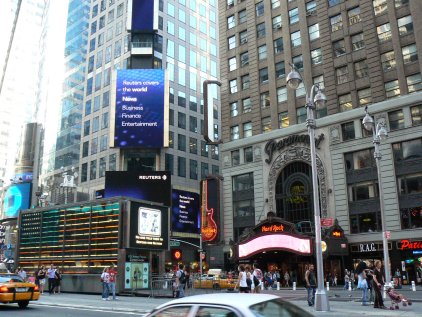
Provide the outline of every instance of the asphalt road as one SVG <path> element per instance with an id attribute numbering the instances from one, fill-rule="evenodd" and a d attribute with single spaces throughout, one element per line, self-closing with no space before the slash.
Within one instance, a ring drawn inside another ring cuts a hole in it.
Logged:
<path id="1" fill-rule="evenodd" d="M 7 305 L 0 304 L 0 316 L 33 317 L 73 317 L 77 316 L 84 317 L 95 317 L 99 316 L 104 317 L 132 316 L 136 315 L 140 316 L 144 315 L 136 312 L 108 312 L 104 310 L 91 308 L 89 309 L 70 307 L 62 307 L 31 304 L 25 309 L 19 309 L 17 304 L 13 304 Z"/>

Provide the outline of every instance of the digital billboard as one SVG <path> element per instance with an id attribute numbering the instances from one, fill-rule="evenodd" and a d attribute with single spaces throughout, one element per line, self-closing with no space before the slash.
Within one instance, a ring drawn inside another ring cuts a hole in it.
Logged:
<path id="1" fill-rule="evenodd" d="M 115 102 L 115 107 L 113 115 L 114 123 L 111 130 L 111 146 L 125 148 L 159 148 L 168 146 L 168 98 L 165 97 L 168 93 L 167 81 L 165 79 L 165 71 L 161 69 L 123 69 L 117 71 L 116 81 Z"/>
<path id="2" fill-rule="evenodd" d="M 9 187 L 6 192 L 3 202 L 3 209 L 5 218 L 13 218 L 18 217 L 20 210 L 30 209 L 31 191 L 31 183 L 17 183 L 19 184 L 14 184 Z"/>
<path id="3" fill-rule="evenodd" d="M 164 250 L 168 249 L 169 243 L 169 224 L 168 207 L 142 204 L 142 203 L 132 201 L 130 209 L 130 227 L 129 248 L 136 248 L 159 249 Z"/>
<path id="4" fill-rule="evenodd" d="M 166 206 L 171 206 L 171 176 L 169 172 L 163 171 L 146 172 L 142 173 L 141 172 L 115 171 L 106 171 L 104 198 L 108 198 L 118 196 L 124 196 L 142 200 L 160 203 L 164 204 Z"/>
<path id="5" fill-rule="evenodd" d="M 157 11 L 155 8 L 157 0 L 132 0 L 131 6 L 132 14 L 132 18 L 130 30 L 135 31 L 152 31 L 157 28 L 158 24 L 154 25 L 155 19 L 158 19 L 158 11 L 156 15 L 154 12 Z"/>
<path id="6" fill-rule="evenodd" d="M 199 234 L 200 230 L 200 198 L 199 194 L 191 192 L 179 190 L 173 190 L 172 193 L 171 225 L 171 230 L 174 232 L 190 233 Z"/>

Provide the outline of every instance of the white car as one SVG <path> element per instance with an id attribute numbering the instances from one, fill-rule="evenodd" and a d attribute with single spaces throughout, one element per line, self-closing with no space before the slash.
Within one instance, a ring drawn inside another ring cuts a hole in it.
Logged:
<path id="1" fill-rule="evenodd" d="M 209 294 L 190 296 L 170 301 L 155 308 L 147 317 L 271 317 L 313 317 L 313 315 L 301 308 L 291 303 L 286 301 L 275 295 L 267 294 L 226 293 L 219 293 L 217 294 Z"/>

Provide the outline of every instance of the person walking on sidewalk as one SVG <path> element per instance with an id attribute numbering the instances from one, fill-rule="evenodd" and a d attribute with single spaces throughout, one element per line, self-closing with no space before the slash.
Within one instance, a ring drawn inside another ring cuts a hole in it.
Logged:
<path id="1" fill-rule="evenodd" d="M 375 261 L 375 267 L 373 277 L 373 287 L 375 295 L 374 306 L 374 308 L 378 308 L 383 309 L 385 308 L 381 291 L 383 287 L 384 283 L 384 278 L 383 273 L 381 270 L 381 262 L 382 261 L 379 260 Z"/>
<path id="2" fill-rule="evenodd" d="M 113 300 L 118 300 L 118 298 L 116 296 L 116 282 L 117 272 L 114 266 L 115 265 L 111 265 L 109 269 L 109 273 L 110 277 L 109 282 L 109 286 L 111 294 L 112 294 Z"/>
<path id="3" fill-rule="evenodd" d="M 261 285 L 263 277 L 263 273 L 262 272 L 258 267 L 257 263 L 254 263 L 253 266 L 252 280 L 254 285 L 254 288 L 253 292 L 256 293 L 260 293 L 261 291 Z"/>
<path id="4" fill-rule="evenodd" d="M 305 273 L 305 280 L 307 292 L 308 298 L 307 296 L 308 304 L 309 306 L 313 306 L 315 303 L 315 297 L 317 281 L 316 278 L 313 264 L 309 264 L 308 270 Z"/>
<path id="5" fill-rule="evenodd" d="M 179 269 L 176 273 L 176 288 L 178 291 L 178 296 L 179 298 L 184 297 L 184 292 L 186 281 L 185 267 L 183 263 L 179 264 Z"/>
<path id="6" fill-rule="evenodd" d="M 38 284 L 40 293 L 43 294 L 46 280 L 46 271 L 44 266 L 41 266 L 37 272 L 36 273 L 36 280 L 38 280 Z"/>
<path id="7" fill-rule="evenodd" d="M 49 269 L 47 271 L 48 280 L 48 284 L 49 294 L 52 295 L 55 287 L 55 273 L 56 269 L 55 269 L 53 264 L 51 264 Z"/>
<path id="8" fill-rule="evenodd" d="M 358 283 L 357 288 L 362 290 L 362 305 L 367 307 L 368 303 L 368 286 L 366 278 L 366 275 L 368 266 L 366 262 L 364 261 L 360 261 L 356 268 L 356 273 L 358 276 Z"/>
<path id="9" fill-rule="evenodd" d="M 101 275 L 102 288 L 103 288 L 102 296 L 102 300 L 109 300 L 109 286 L 110 278 L 109 269 L 107 266 L 103 271 Z"/>
<path id="10" fill-rule="evenodd" d="M 55 272 L 55 282 L 54 293 L 60 294 L 61 292 L 61 284 L 62 276 L 61 272 L 59 268 L 57 268 Z"/>

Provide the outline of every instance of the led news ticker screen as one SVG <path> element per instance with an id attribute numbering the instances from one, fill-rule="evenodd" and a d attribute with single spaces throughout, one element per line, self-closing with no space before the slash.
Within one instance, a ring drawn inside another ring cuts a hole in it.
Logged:
<path id="1" fill-rule="evenodd" d="M 116 97 L 114 119 L 114 139 L 113 146 L 124 148 L 160 148 L 168 145 L 168 99 L 164 98 L 167 92 L 165 77 L 165 71 L 161 69 L 124 69 L 117 71 L 116 84 Z"/>
<path id="2" fill-rule="evenodd" d="M 171 225 L 172 232 L 192 233 L 199 234 L 200 230 L 200 198 L 199 194 L 191 192 L 179 190 L 173 190 L 172 193 Z"/>

